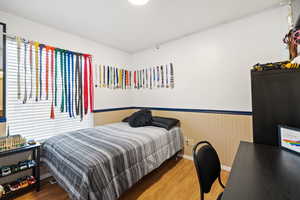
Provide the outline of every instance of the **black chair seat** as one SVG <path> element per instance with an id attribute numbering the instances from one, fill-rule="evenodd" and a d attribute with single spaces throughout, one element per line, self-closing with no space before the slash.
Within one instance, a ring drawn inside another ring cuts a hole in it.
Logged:
<path id="1" fill-rule="evenodd" d="M 217 199 L 217 200 L 221 200 L 223 195 L 223 193 L 224 192 L 220 193 Z"/>

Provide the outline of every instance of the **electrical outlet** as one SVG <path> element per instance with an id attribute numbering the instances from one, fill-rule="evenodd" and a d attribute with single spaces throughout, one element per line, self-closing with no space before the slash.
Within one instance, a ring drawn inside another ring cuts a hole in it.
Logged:
<path id="1" fill-rule="evenodd" d="M 190 146 L 194 146 L 194 139 L 190 138 L 188 143 L 189 143 Z"/>
<path id="2" fill-rule="evenodd" d="M 189 140 L 187 136 L 184 136 L 184 143 L 187 147 L 189 145 L 189 141 L 187 140 Z"/>
<path id="3" fill-rule="evenodd" d="M 184 144 L 187 146 L 193 146 L 194 144 L 194 139 L 192 138 L 187 137 L 189 136 L 184 136 Z"/>

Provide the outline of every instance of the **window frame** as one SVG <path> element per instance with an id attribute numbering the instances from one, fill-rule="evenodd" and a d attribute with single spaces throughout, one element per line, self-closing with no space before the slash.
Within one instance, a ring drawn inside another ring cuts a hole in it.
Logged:
<path id="1" fill-rule="evenodd" d="M 7 26 L 6 25 L 5 23 L 1 22 L 0 21 L 0 26 L 2 26 L 2 33 L 0 34 L 3 34 L 3 39 L 2 43 L 3 47 L 3 81 L 3 92 L 2 96 L 3 100 L 3 114 L 4 115 L 0 116 L 0 122 L 6 122 L 6 69 L 7 65 L 6 60 L 6 34 L 5 36 Z"/>

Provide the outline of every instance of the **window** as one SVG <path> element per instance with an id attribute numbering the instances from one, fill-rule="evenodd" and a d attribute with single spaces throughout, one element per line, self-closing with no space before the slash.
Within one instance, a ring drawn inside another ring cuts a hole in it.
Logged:
<path id="1" fill-rule="evenodd" d="M 42 57 L 43 67 L 42 73 L 43 81 L 43 93 L 42 100 L 36 102 L 35 99 L 36 90 L 35 61 L 34 57 L 35 53 L 33 49 L 32 90 L 32 98 L 27 100 L 27 104 L 23 104 L 23 100 L 25 91 L 25 84 L 27 89 L 27 95 L 29 96 L 31 88 L 31 68 L 29 64 L 29 44 L 27 47 L 27 52 L 26 59 L 27 57 L 26 74 L 26 84 L 25 81 L 24 52 L 24 43 L 21 43 L 20 64 L 21 95 L 21 100 L 17 99 L 17 74 L 18 69 L 17 48 L 17 44 L 15 40 L 8 38 L 7 41 L 7 126 L 9 127 L 10 135 L 20 134 L 29 139 L 34 139 L 37 141 L 42 141 L 52 136 L 62 133 L 76 130 L 93 126 L 93 118 L 91 113 L 90 113 L 84 117 L 83 121 L 80 121 L 80 117 L 70 118 L 68 113 L 61 113 L 59 109 L 60 108 L 62 87 L 60 70 L 57 71 L 58 81 L 58 105 L 55 109 L 55 119 L 50 119 L 51 103 L 52 101 L 50 63 L 49 66 L 49 99 L 46 101 L 46 89 L 45 85 L 46 75 L 45 69 L 46 59 L 46 52 L 44 48 Z M 49 53 L 49 64 L 50 62 L 51 53 Z M 58 62 L 58 69 L 60 69 L 60 62 Z M 59 54 L 57 59 L 60 59 Z"/>

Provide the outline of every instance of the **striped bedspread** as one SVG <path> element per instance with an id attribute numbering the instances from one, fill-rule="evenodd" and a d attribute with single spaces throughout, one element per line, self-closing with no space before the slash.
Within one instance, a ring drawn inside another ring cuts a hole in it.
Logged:
<path id="1" fill-rule="evenodd" d="M 43 150 L 42 161 L 46 163 L 51 173 L 57 181 L 68 193 L 72 200 L 116 200 L 128 189 L 143 177 L 161 165 L 161 164 L 183 148 L 183 142 L 180 128 L 176 127 L 168 131 L 164 129 L 150 126 L 138 128 L 132 128 L 126 123 L 115 123 L 88 129 L 84 129 L 55 136 L 45 141 L 43 145 Z"/>

